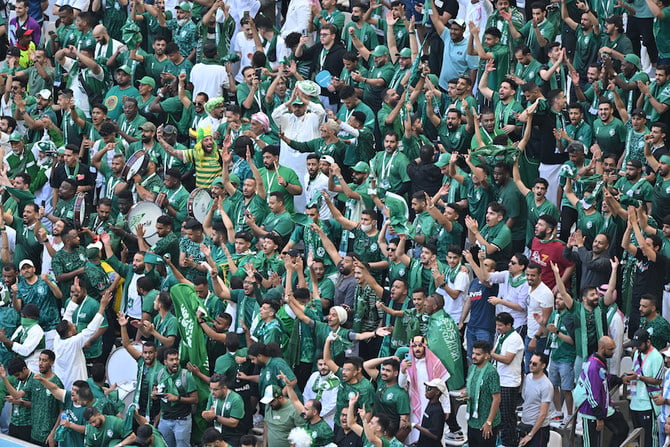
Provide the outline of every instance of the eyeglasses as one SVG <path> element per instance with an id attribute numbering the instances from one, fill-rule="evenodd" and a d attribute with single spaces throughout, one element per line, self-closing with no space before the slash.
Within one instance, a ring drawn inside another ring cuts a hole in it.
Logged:
<path id="1" fill-rule="evenodd" d="M 205 104 L 202 102 L 194 102 L 194 106 L 195 105 L 201 106 Z"/>
<path id="2" fill-rule="evenodd" d="M 509 261 L 509 265 L 518 265 L 518 262 L 512 261 L 513 260 Z"/>
<path id="3" fill-rule="evenodd" d="M 284 251 L 280 253 L 283 255 L 288 255 L 288 251 Z"/>
<path id="4" fill-rule="evenodd" d="M 394 251 L 397 249 L 392 247 L 387 247 L 387 251 Z"/>
<path id="5" fill-rule="evenodd" d="M 529 362 L 530 366 L 537 366 L 541 363 L 537 362 L 530 362 L 530 364 Z"/>

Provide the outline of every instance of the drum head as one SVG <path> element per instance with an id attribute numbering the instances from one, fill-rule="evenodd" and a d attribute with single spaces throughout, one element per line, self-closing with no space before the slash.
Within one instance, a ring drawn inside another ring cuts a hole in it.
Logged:
<path id="1" fill-rule="evenodd" d="M 79 229 L 84 227 L 86 222 L 85 222 L 87 214 L 86 209 L 85 195 L 79 194 L 75 200 L 74 209 L 74 220 L 75 226 Z"/>
<path id="2" fill-rule="evenodd" d="M 145 234 L 144 238 L 148 244 L 153 245 L 161 238 L 157 235 L 156 228 L 156 222 L 159 217 L 163 215 L 161 208 L 153 202 L 147 201 L 141 201 L 132 206 L 128 214 L 127 219 L 128 225 L 130 230 L 133 234 L 137 234 L 136 230 L 137 224 L 143 224 Z"/>
<path id="3" fill-rule="evenodd" d="M 192 191 L 189 197 L 188 207 L 189 209 L 189 214 L 201 223 L 203 223 L 206 216 L 212 206 L 213 200 L 210 194 L 209 190 L 197 188 Z"/>
<path id="4" fill-rule="evenodd" d="M 142 175 L 146 169 L 148 162 L 148 158 L 144 150 L 139 150 L 130 156 L 124 168 L 123 173 L 124 178 L 129 182 L 131 181 L 133 176 L 137 174 Z"/>
<path id="5" fill-rule="evenodd" d="M 132 382 L 137 379 L 137 362 L 128 352 L 124 347 L 119 347 L 112 351 L 107 362 L 107 377 L 110 385 L 115 384 L 122 384 Z M 142 343 L 134 343 L 133 347 L 141 352 L 142 348 Z"/>

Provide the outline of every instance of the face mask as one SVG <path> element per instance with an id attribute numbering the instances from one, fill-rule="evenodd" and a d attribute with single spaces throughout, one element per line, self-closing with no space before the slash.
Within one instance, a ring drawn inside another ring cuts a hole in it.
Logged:
<path id="1" fill-rule="evenodd" d="M 360 21 L 360 16 L 354 15 L 352 15 L 351 18 L 352 22 L 356 22 L 355 23 Z"/>
<path id="2" fill-rule="evenodd" d="M 361 230 L 364 232 L 368 232 L 372 229 L 372 225 L 361 225 Z"/>

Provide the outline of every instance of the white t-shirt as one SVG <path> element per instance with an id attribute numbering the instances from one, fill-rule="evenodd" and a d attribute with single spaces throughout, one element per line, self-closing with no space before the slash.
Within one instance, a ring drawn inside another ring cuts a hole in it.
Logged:
<path id="1" fill-rule="evenodd" d="M 542 283 L 534 290 L 530 290 L 527 307 L 527 326 L 528 330 L 527 333 L 529 337 L 533 336 L 539 331 L 540 327 L 532 314 L 542 314 L 542 308 L 549 308 L 553 309 L 554 305 L 554 297 L 552 292 L 546 284 Z"/>
<path id="2" fill-rule="evenodd" d="M 240 31 L 235 36 L 232 43 L 233 49 L 240 54 L 239 70 L 235 77 L 235 81 L 239 83 L 244 82 L 242 71 L 246 66 L 251 66 L 251 57 L 256 51 L 256 45 L 254 39 L 247 39 L 244 32 Z"/>
<path id="3" fill-rule="evenodd" d="M 461 318 L 464 301 L 469 285 L 469 277 L 467 273 L 463 272 L 459 272 L 456 276 L 453 282 L 446 278 L 447 286 L 453 290 L 458 290 L 460 292 L 457 298 L 453 299 L 444 289 L 440 288 L 435 291 L 444 297 L 444 305 L 443 307 L 444 311 L 452 317 L 456 323 L 459 323 Z"/>
<path id="4" fill-rule="evenodd" d="M 517 387 L 521 385 L 522 371 L 521 366 L 525 347 L 523 339 L 517 332 L 512 329 L 512 333 L 508 335 L 502 343 L 500 351 L 500 355 L 505 355 L 508 353 L 514 353 L 515 356 L 511 363 L 505 364 L 501 362 L 497 362 L 497 370 L 500 377 L 500 386 L 507 387 Z M 494 344 L 493 352 L 497 352 L 497 347 L 501 338 L 499 334 Z"/>

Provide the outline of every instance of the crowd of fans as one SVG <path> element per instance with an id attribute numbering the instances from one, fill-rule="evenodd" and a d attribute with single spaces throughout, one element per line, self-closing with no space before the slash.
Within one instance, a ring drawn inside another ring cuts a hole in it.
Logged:
<path id="1" fill-rule="evenodd" d="M 53 447 L 164 446 L 324 447 L 547 446 L 551 429 L 575 429 L 585 445 L 598 445 L 606 427 L 617 447 L 633 428 L 643 428 L 645 447 L 670 446 L 670 371 L 664 372 L 670 329 L 670 154 L 665 142 L 670 124 L 670 0 L 572 0 L 516 2 L 508 0 L 281 0 L 54 0 L 15 0 L 0 16 L 0 260 L 2 271 L 0 293 L 0 431 L 26 442 Z M 610 394 L 622 384 L 631 392 L 627 406 L 614 406 Z"/>

